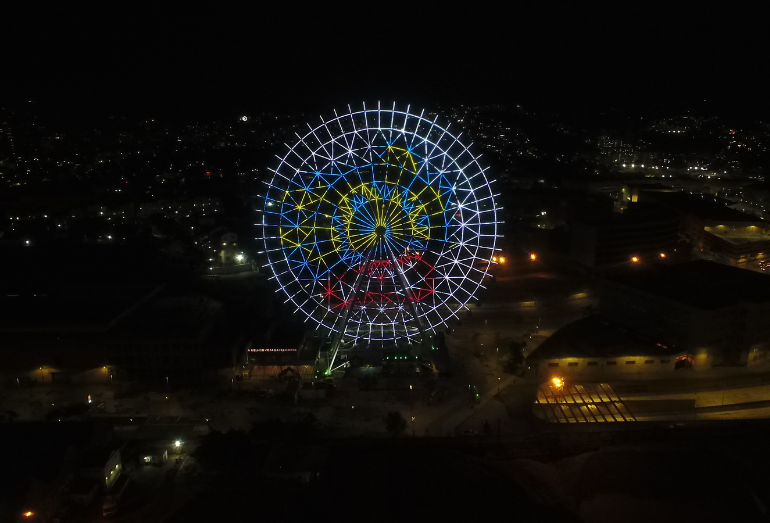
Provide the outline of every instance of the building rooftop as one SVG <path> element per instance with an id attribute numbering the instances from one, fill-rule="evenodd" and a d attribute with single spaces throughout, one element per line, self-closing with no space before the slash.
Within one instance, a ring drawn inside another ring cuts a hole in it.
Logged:
<path id="1" fill-rule="evenodd" d="M 59 331 L 105 331 L 162 289 L 163 285 L 153 284 L 107 284 L 103 285 L 82 285 L 74 286 L 60 285 L 49 289 L 32 292 L 11 292 L 0 297 L 0 332 Z"/>
<path id="2" fill-rule="evenodd" d="M 91 447 L 86 450 L 81 459 L 81 467 L 86 468 L 103 468 L 115 451 L 112 447 Z"/>
<path id="3" fill-rule="evenodd" d="M 253 348 L 258 349 L 299 349 L 305 335 L 306 326 L 291 315 L 284 315 L 274 318 L 267 328 L 259 330 L 255 336 L 253 342 Z"/>
<path id="4" fill-rule="evenodd" d="M 627 210 L 623 214 L 615 213 L 610 218 L 602 217 L 590 218 L 576 221 L 601 228 L 626 227 L 641 226 L 645 227 L 658 222 L 675 220 L 679 217 L 676 212 L 669 208 L 654 202 L 640 202 L 630 204 Z"/>
<path id="5" fill-rule="evenodd" d="M 702 196 L 681 192 L 654 192 L 650 191 L 642 198 L 647 201 L 655 201 L 681 212 L 691 214 L 705 220 L 721 222 L 761 222 L 757 217 L 741 212 L 726 206 L 724 203 L 732 203 L 722 199 L 707 195 Z"/>
<path id="6" fill-rule="evenodd" d="M 662 184 L 658 182 L 645 183 L 642 181 L 638 181 L 636 180 L 628 183 L 629 188 L 637 189 L 642 191 L 671 192 L 677 191 L 670 185 Z"/>
<path id="7" fill-rule="evenodd" d="M 200 296 L 162 296 L 154 299 L 134 312 L 121 322 L 120 331 L 121 336 L 134 337 L 148 337 L 176 339 L 183 338 L 196 338 L 210 326 L 215 321 L 218 314 L 222 309 L 222 303 Z"/>
<path id="8" fill-rule="evenodd" d="M 632 331 L 610 322 L 599 315 L 595 315 L 590 317 L 578 320 L 564 326 L 547 339 L 527 357 L 527 361 L 566 358 L 608 358 L 628 356 L 658 356 L 679 354 L 676 350 L 642 338 Z"/>
<path id="9" fill-rule="evenodd" d="M 705 231 L 714 235 L 734 245 L 741 245 L 760 244 L 770 241 L 770 226 L 764 223 L 758 224 L 747 224 L 738 226 L 727 226 L 723 225 L 709 226 L 705 227 Z"/>
<path id="10" fill-rule="evenodd" d="M 715 310 L 738 302 L 763 303 L 770 301 L 770 279 L 767 275 L 756 272 L 703 260 L 673 265 L 659 265 L 640 271 L 633 271 L 608 277 L 608 280 L 703 310 Z"/>

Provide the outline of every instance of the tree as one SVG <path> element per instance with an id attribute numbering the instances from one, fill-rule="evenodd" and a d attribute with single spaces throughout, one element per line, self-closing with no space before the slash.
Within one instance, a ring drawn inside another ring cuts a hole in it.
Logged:
<path id="1" fill-rule="evenodd" d="M 383 420 L 386 426 L 386 430 L 392 434 L 394 438 L 404 432 L 408 424 L 399 411 L 391 411 L 386 414 Z"/>
<path id="2" fill-rule="evenodd" d="M 508 351 L 501 359 L 504 366 L 504 370 L 507 372 L 515 372 L 518 367 L 523 364 L 525 360 L 524 353 L 524 349 L 526 346 L 526 342 L 520 342 L 512 341 L 508 347 Z"/>

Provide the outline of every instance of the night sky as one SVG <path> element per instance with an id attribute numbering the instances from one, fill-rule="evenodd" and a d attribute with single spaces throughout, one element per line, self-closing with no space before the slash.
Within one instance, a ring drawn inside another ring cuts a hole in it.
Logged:
<path id="1" fill-rule="evenodd" d="M 689 104 L 706 100 L 720 107 L 741 110 L 762 109 L 762 78 L 769 67 L 762 25 L 768 13 L 745 8 L 705 10 L 702 2 L 697 9 L 656 10 L 626 7 L 610 9 L 558 8 L 533 9 L 524 4 L 465 11 L 418 9 L 383 4 L 365 11 L 345 9 L 305 12 L 297 2 L 284 9 L 217 12 L 50 12 L 16 17 L 11 30 L 3 33 L 6 77 L 1 101 L 13 105 L 30 99 L 52 110 L 83 115 L 108 111 L 137 112 L 149 115 L 204 116 L 263 110 L 314 110 L 379 99 L 430 107 L 438 103 L 522 103 L 560 110 L 578 107 L 621 106 L 632 108 L 662 103 Z"/>

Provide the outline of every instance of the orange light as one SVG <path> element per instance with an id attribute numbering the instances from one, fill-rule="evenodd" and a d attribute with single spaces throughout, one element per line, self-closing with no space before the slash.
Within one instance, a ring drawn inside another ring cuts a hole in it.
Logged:
<path id="1" fill-rule="evenodd" d="M 552 380 L 551 380 L 553 384 L 557 389 L 562 387 L 564 383 L 562 378 L 557 377 L 553 377 Z"/>
<path id="2" fill-rule="evenodd" d="M 497 262 L 498 260 L 499 259 L 495 256 L 493 256 L 492 260 L 494 261 L 492 262 Z"/>
<path id="3" fill-rule="evenodd" d="M 661 252 L 659 256 L 661 257 L 659 258 L 666 258 L 666 254 L 667 253 Z"/>
<path id="4" fill-rule="evenodd" d="M 500 257 L 499 260 L 500 263 L 503 264 L 506 262 L 506 258 L 504 257 Z"/>
<path id="5" fill-rule="evenodd" d="M 537 259 L 537 255 L 535 253 L 531 253 L 530 256 L 530 260 L 535 261 Z"/>
<path id="6" fill-rule="evenodd" d="M 31 511 L 26 511 L 28 512 L 23 513 L 23 515 L 25 518 L 29 518 L 33 516 L 35 514 Z"/>
<path id="7" fill-rule="evenodd" d="M 631 260 L 633 263 L 637 263 L 639 262 L 639 258 L 637 256 L 633 256 L 631 259 Z"/>

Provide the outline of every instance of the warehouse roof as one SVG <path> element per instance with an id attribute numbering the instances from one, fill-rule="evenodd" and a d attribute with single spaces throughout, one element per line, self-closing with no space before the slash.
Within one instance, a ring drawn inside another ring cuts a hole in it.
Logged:
<path id="1" fill-rule="evenodd" d="M 700 309 L 707 310 L 717 309 L 740 302 L 763 303 L 770 301 L 770 278 L 764 274 L 705 260 L 672 265 L 658 265 L 642 271 L 633 271 L 608 277 L 609 281 L 616 282 L 641 291 L 662 297 Z"/>
<path id="2" fill-rule="evenodd" d="M 578 320 L 564 326 L 547 339 L 528 356 L 527 361 L 567 358 L 608 358 L 628 356 L 653 356 L 678 355 L 681 351 L 644 339 L 634 332 L 610 322 L 601 316 L 595 315 L 590 317 Z"/>

